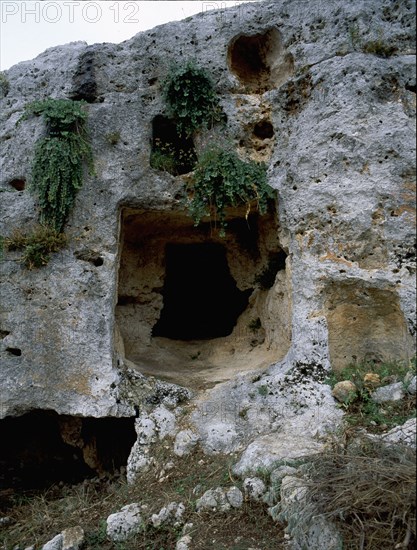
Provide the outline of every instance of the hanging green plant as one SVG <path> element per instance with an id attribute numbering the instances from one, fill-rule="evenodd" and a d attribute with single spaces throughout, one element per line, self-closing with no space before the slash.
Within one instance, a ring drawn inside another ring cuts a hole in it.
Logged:
<path id="1" fill-rule="evenodd" d="M 216 147 L 212 147 L 203 152 L 200 157 L 186 190 L 188 195 L 188 209 L 197 227 L 203 217 L 208 216 L 215 224 L 219 224 L 220 236 L 224 237 L 227 225 L 226 218 L 226 208 L 242 205 L 246 205 L 246 211 L 248 216 L 254 202 L 256 207 L 261 214 L 266 212 L 268 199 L 274 197 L 274 190 L 267 184 L 266 169 L 266 164 L 253 161 L 248 162 L 242 161 L 234 151 Z"/>
<path id="2" fill-rule="evenodd" d="M 32 169 L 32 177 L 31 188 L 37 196 L 40 213 L 40 223 L 51 227 L 57 231 L 61 232 L 73 206 L 77 192 L 82 186 L 84 162 L 92 169 L 92 150 L 86 135 L 85 124 L 87 114 L 83 108 L 84 102 L 62 99 L 49 99 L 38 101 L 29 105 L 23 118 L 27 118 L 31 114 L 43 116 L 47 129 L 46 136 L 38 141 L 36 145 Z"/>
<path id="3" fill-rule="evenodd" d="M 198 128 L 210 126 L 216 122 L 221 120 L 223 115 L 212 81 L 208 74 L 202 69 L 196 66 L 195 62 L 189 61 L 184 64 L 176 65 L 172 68 L 163 85 L 163 92 L 165 101 L 168 107 L 169 115 L 174 119 L 179 133 L 188 137 Z"/>

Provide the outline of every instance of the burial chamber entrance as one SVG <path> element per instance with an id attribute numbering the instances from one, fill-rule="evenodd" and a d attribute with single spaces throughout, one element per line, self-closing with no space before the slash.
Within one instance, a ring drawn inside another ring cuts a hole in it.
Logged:
<path id="1" fill-rule="evenodd" d="M 239 372 L 265 368 L 285 355 L 290 345 L 291 303 L 286 254 L 279 244 L 275 207 L 271 205 L 267 215 L 260 216 L 255 211 L 246 218 L 245 213 L 238 210 L 229 213 L 226 235 L 222 239 L 209 221 L 194 227 L 193 220 L 183 211 L 147 211 L 125 207 L 121 214 L 121 246 L 118 285 L 118 296 L 115 314 L 116 322 L 115 346 L 117 354 L 142 373 L 196 389 L 204 389 L 231 378 Z"/>
<path id="2" fill-rule="evenodd" d="M 217 243 L 181 244 L 171 244 L 166 245 L 165 268 L 165 281 L 162 293 L 163 305 L 159 319 L 151 332 L 154 337 L 160 336 L 180 340 L 211 339 L 230 335 L 240 314 L 246 309 L 251 289 L 243 291 L 239 290 L 230 272 L 227 261 L 225 248 Z"/>
<path id="3" fill-rule="evenodd" d="M 57 483 L 79 483 L 88 478 L 103 477 L 117 473 L 121 468 L 125 468 L 130 451 L 137 437 L 134 425 L 136 419 L 106 417 L 100 418 L 60 415 L 51 410 L 34 410 L 17 417 L 6 417 L 0 421 L 0 439 L 3 443 L 0 447 L 0 507 L 4 504 L 3 499 L 12 493 L 8 490 L 43 490 Z"/>

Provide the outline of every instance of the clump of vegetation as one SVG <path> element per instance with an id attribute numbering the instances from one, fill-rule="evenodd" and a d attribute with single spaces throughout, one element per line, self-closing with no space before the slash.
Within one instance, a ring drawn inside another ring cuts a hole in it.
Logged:
<path id="1" fill-rule="evenodd" d="M 167 172 L 173 175 L 177 175 L 177 168 L 176 170 L 177 161 L 175 155 L 175 151 L 173 147 L 165 146 L 159 146 L 161 147 L 156 147 L 152 150 L 150 158 L 150 165 L 153 169 Z"/>
<path id="2" fill-rule="evenodd" d="M 249 162 L 242 161 L 234 151 L 212 147 L 205 150 L 199 159 L 187 189 L 189 197 L 188 206 L 189 212 L 197 226 L 203 217 L 208 216 L 214 221 L 214 226 L 219 222 L 220 230 L 220 236 L 225 236 L 226 224 L 226 208 L 246 205 L 248 216 L 254 202 L 261 214 L 266 212 L 268 199 L 273 196 L 273 191 L 267 183 L 265 163 Z"/>
<path id="3" fill-rule="evenodd" d="M 19 230 L 14 231 L 10 237 L 4 239 L 4 247 L 8 250 L 16 250 L 23 251 L 21 262 L 29 269 L 38 268 L 47 264 L 51 254 L 59 251 L 66 245 L 67 241 L 66 235 L 57 231 L 52 227 L 45 225 L 38 225 L 32 232 L 27 234 Z"/>
<path id="4" fill-rule="evenodd" d="M 261 385 L 257 387 L 259 395 L 264 396 L 268 395 L 269 390 L 268 386 L 264 384 L 265 385 Z"/>
<path id="5" fill-rule="evenodd" d="M 395 46 L 388 43 L 388 39 L 384 38 L 382 30 L 380 28 L 378 34 L 379 35 L 378 39 L 366 42 L 363 41 L 358 24 L 353 24 L 349 29 L 350 43 L 354 50 L 375 55 L 380 57 L 387 58 L 395 54 L 399 49 Z"/>
<path id="6" fill-rule="evenodd" d="M 84 102 L 79 102 L 63 99 L 48 99 L 32 103 L 27 108 L 23 120 L 31 115 L 43 115 L 47 128 L 47 135 L 38 141 L 36 145 L 32 171 L 32 190 L 37 195 L 41 224 L 51 226 L 56 232 L 61 232 L 74 203 L 76 194 L 82 186 L 84 161 L 92 168 L 92 152 L 86 133 L 85 125 L 87 114 L 83 108 Z"/>
<path id="7" fill-rule="evenodd" d="M 245 162 L 239 158 L 236 152 L 227 147 L 209 146 L 197 157 L 193 147 L 185 150 L 174 143 L 169 143 L 161 139 L 154 143 L 150 161 L 152 167 L 176 175 L 194 171 L 185 188 L 189 213 L 197 226 L 204 217 L 209 216 L 215 227 L 219 224 L 219 233 L 223 238 L 227 226 L 226 219 L 226 208 L 246 205 L 248 215 L 254 202 L 261 214 L 266 212 L 268 198 L 272 198 L 273 192 L 267 183 L 265 163 Z M 197 129 L 211 127 L 224 117 L 211 79 L 202 68 L 196 66 L 195 62 L 189 61 L 184 64 L 174 66 L 165 81 L 163 89 L 168 112 L 175 124 L 178 139 L 189 139 Z"/>
<path id="8" fill-rule="evenodd" d="M 393 56 L 397 51 L 397 47 L 386 43 L 381 39 L 376 40 L 368 42 L 362 45 L 362 50 L 363 52 L 372 54 L 383 58 L 387 58 Z"/>
<path id="9" fill-rule="evenodd" d="M 343 539 L 343 548 L 347 550 L 373 550 L 381 548 L 397 548 L 410 549 L 415 547 L 416 537 L 416 450 L 402 444 L 388 445 L 373 439 L 363 437 L 354 439 L 350 444 L 334 443 L 332 448 L 312 459 L 309 469 L 307 482 L 309 502 L 314 503 L 314 515 L 321 514 L 335 524 Z M 298 518 L 301 525 L 308 518 Z M 305 514 L 309 514 L 308 505 L 305 510 Z"/>
<path id="10" fill-rule="evenodd" d="M 7 78 L 3 72 L 0 72 L 0 99 L 6 97 L 9 91 L 10 86 Z"/>
<path id="11" fill-rule="evenodd" d="M 356 395 L 339 406 L 345 409 L 345 421 L 352 426 L 363 427 L 372 432 L 383 432 L 390 428 L 403 423 L 408 419 L 416 416 L 416 404 L 414 396 L 405 393 L 405 397 L 401 400 L 377 403 L 372 398 L 372 394 L 376 387 L 385 385 L 395 382 L 403 382 L 406 387 L 405 379 L 416 374 L 416 364 L 415 359 L 409 362 L 388 362 L 382 363 L 366 362 L 350 365 L 338 372 L 333 372 L 327 381 L 333 388 L 337 382 L 348 380 L 354 383 L 357 389 Z M 366 376 L 371 373 L 377 376 L 378 383 L 370 383 Z"/>
<path id="12" fill-rule="evenodd" d="M 169 113 L 176 123 L 179 133 L 188 137 L 196 130 L 202 127 L 210 126 L 222 119 L 222 112 L 219 104 L 219 100 L 215 90 L 211 79 L 204 69 L 200 68 L 193 61 L 189 61 L 183 64 L 176 65 L 172 68 L 165 81 L 163 86 L 164 94 L 164 98 L 168 107 Z"/>
<path id="13" fill-rule="evenodd" d="M 118 131 L 114 131 L 116 132 L 111 132 L 106 134 L 105 137 L 106 141 L 111 145 L 113 146 L 120 142 L 120 132 Z"/>

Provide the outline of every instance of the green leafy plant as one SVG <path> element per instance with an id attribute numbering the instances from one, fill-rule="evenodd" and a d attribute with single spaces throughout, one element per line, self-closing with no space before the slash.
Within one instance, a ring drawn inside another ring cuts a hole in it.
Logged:
<path id="1" fill-rule="evenodd" d="M 188 137 L 198 128 L 210 126 L 216 121 L 221 120 L 222 114 L 218 98 L 211 79 L 203 69 L 198 67 L 194 62 L 190 61 L 183 64 L 176 65 L 172 68 L 163 85 L 164 98 L 168 107 L 169 114 L 176 122 L 179 133 Z"/>
<path id="2" fill-rule="evenodd" d="M 219 222 L 220 228 L 220 236 L 225 236 L 226 224 L 226 208 L 235 206 L 246 205 L 248 215 L 254 201 L 261 215 L 266 212 L 268 199 L 273 196 L 273 191 L 267 183 L 265 164 L 252 161 L 248 162 L 242 161 L 234 151 L 213 147 L 205 150 L 200 157 L 187 187 L 188 195 L 188 210 L 197 226 L 203 217 L 209 216 L 215 223 Z"/>
<path id="3" fill-rule="evenodd" d="M 82 186 L 84 162 L 87 162 L 92 172 L 92 151 L 86 135 L 85 124 L 87 114 L 83 109 L 84 102 L 79 102 L 63 99 L 49 99 L 37 101 L 29 105 L 22 120 L 31 115 L 42 115 L 46 123 L 47 129 L 47 135 L 36 143 L 32 172 L 32 189 L 37 196 L 40 210 L 40 220 L 41 224 L 50 226 L 60 233 L 74 204 L 76 193 Z"/>
<path id="4" fill-rule="evenodd" d="M 175 152 L 172 148 L 166 147 L 160 147 L 155 149 L 151 152 L 150 161 L 150 166 L 154 169 L 167 172 L 176 175 L 176 163 Z"/>
<path id="5" fill-rule="evenodd" d="M 19 250 L 23 251 L 22 262 L 28 269 L 38 268 L 47 264 L 51 253 L 57 252 L 66 245 L 67 239 L 65 235 L 46 225 L 38 225 L 31 233 L 26 234 L 17 229 L 10 237 L 4 239 L 4 245 L 7 250 Z"/>

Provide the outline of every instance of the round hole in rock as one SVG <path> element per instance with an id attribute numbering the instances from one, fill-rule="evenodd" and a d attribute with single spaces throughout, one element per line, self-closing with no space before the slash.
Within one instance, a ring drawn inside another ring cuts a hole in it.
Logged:
<path id="1" fill-rule="evenodd" d="M 24 179 L 20 178 L 17 178 L 10 181 L 9 184 L 12 187 L 16 190 L 18 191 L 22 191 L 24 190 L 26 185 L 26 181 Z"/>
<path id="2" fill-rule="evenodd" d="M 253 131 L 254 136 L 259 138 L 262 139 L 269 139 L 273 137 L 274 136 L 274 132 L 273 125 L 268 121 L 264 120 L 256 124 Z"/>
<path id="3" fill-rule="evenodd" d="M 179 340 L 210 339 L 229 335 L 232 331 L 240 314 L 246 309 L 252 289 L 240 292 L 231 274 L 227 263 L 225 247 L 216 243 L 203 243 L 201 244 L 168 244 L 166 248 L 166 273 L 163 291 L 164 306 L 161 312 L 160 318 L 153 329 L 152 336 L 160 336 Z"/>
<path id="4" fill-rule="evenodd" d="M 294 63 L 291 55 L 286 55 L 282 46 L 281 35 L 275 27 L 262 33 L 251 35 L 241 35 L 237 37 L 230 43 L 228 53 L 228 61 L 230 69 L 238 78 L 242 84 L 246 87 L 249 92 L 258 93 L 271 89 L 280 85 L 287 80 L 294 70 Z"/>
<path id="5" fill-rule="evenodd" d="M 22 350 L 18 348 L 8 347 L 7 346 L 6 351 L 11 355 L 16 356 L 18 357 L 22 355 Z"/>

